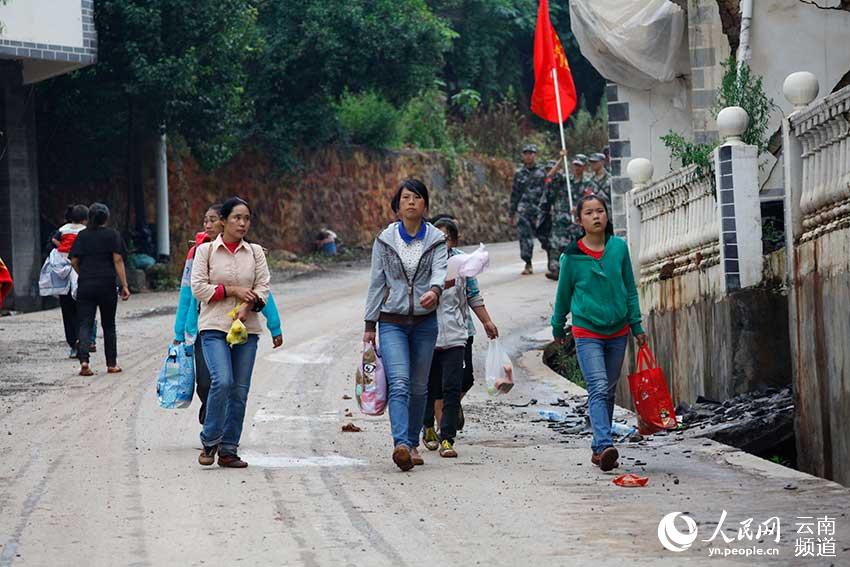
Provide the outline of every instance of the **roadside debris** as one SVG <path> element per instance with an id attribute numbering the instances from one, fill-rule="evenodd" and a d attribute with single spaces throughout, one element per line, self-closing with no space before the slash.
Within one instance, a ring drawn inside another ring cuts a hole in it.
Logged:
<path id="1" fill-rule="evenodd" d="M 757 455 L 767 453 L 774 447 L 793 439 L 794 401 L 790 386 L 782 389 L 770 388 L 740 395 L 721 403 L 700 396 L 692 406 L 683 402 L 678 405 L 676 412 L 680 419 L 680 430 L 697 429 L 702 430 L 695 436 L 708 438 Z"/>
<path id="2" fill-rule="evenodd" d="M 351 400 L 352 398 L 351 396 L 346 394 L 347 395 L 343 395 L 342 399 L 345 400 Z"/>
<path id="3" fill-rule="evenodd" d="M 362 432 L 362 429 L 354 424 L 350 422 L 346 424 L 341 427 L 342 432 Z"/>
<path id="4" fill-rule="evenodd" d="M 612 482 L 617 485 L 623 487 L 641 487 L 646 486 L 649 481 L 649 477 L 643 477 L 629 473 L 616 477 Z"/>

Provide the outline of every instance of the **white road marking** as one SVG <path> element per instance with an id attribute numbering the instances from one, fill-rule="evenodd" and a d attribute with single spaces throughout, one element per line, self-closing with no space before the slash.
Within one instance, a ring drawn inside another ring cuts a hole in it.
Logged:
<path id="1" fill-rule="evenodd" d="M 253 418 L 255 422 L 262 423 L 280 421 L 299 421 L 310 422 L 314 421 L 321 422 L 328 422 L 335 421 L 339 418 L 335 415 L 296 415 L 282 414 L 270 412 L 261 408 L 257 410 Z"/>
<path id="2" fill-rule="evenodd" d="M 349 458 L 337 455 L 318 456 L 308 457 L 295 457 L 280 455 L 266 455 L 243 450 L 240 455 L 252 466 L 270 468 L 295 468 L 318 467 L 339 467 L 364 466 L 368 464 L 366 460 Z"/>

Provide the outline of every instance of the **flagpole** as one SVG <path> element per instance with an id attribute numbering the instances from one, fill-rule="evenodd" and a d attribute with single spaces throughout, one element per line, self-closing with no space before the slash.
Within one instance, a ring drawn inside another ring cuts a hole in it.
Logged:
<path id="1" fill-rule="evenodd" d="M 565 175 L 566 185 L 570 210 L 572 215 L 573 205 L 573 201 L 569 176 L 569 166 L 565 141 L 565 136 L 561 106 L 560 96 L 557 73 L 557 69 L 553 66 L 552 70 L 552 74 L 554 81 L 554 88 L 555 92 L 559 126 L 562 149 L 564 153 Z"/>

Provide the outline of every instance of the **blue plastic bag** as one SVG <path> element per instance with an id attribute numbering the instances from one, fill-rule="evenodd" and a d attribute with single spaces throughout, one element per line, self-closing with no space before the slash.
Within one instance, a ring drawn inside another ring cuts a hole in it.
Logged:
<path id="1" fill-rule="evenodd" d="M 157 395 L 160 406 L 165 409 L 187 408 L 191 404 L 194 393 L 195 378 L 194 373 L 193 346 L 189 345 L 180 344 L 169 346 L 167 356 L 158 376 L 157 385 Z"/>

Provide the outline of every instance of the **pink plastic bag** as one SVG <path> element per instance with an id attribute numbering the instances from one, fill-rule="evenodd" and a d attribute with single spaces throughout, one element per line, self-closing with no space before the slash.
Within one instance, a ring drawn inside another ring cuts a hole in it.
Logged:
<path id="1" fill-rule="evenodd" d="M 388 394 L 386 377 L 379 353 L 371 343 L 364 343 L 361 361 L 356 373 L 355 395 L 360 409 L 364 414 L 375 416 L 382 415 L 386 409 Z"/>

